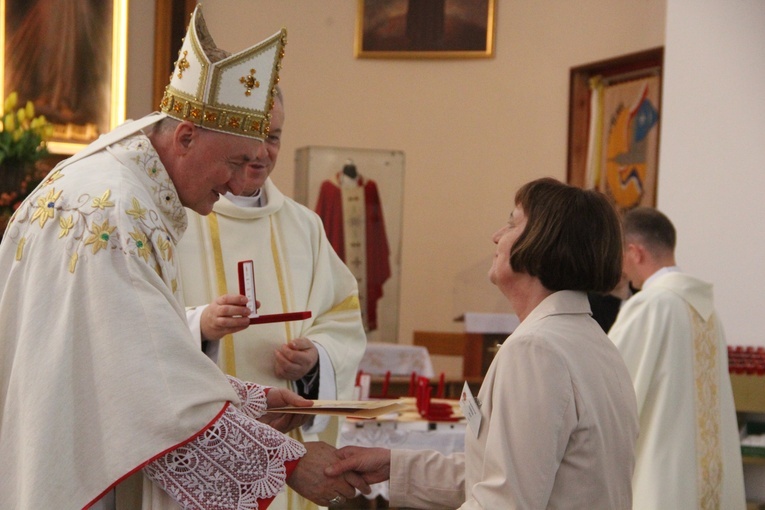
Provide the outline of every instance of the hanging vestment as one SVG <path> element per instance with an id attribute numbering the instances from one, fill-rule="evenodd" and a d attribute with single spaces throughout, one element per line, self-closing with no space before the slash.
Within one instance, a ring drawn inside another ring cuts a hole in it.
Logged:
<path id="1" fill-rule="evenodd" d="M 363 276 L 366 280 L 363 289 L 360 284 L 360 294 L 362 298 L 362 306 L 366 330 L 371 331 L 377 329 L 377 303 L 383 295 L 383 284 L 391 277 L 390 252 L 384 222 L 382 208 L 377 186 L 375 181 L 358 177 L 356 181 L 358 187 L 363 188 L 364 210 L 364 260 L 365 272 Z M 357 261 L 348 257 L 345 235 L 349 223 L 343 216 L 343 188 L 326 179 L 321 185 L 316 207 L 316 211 L 322 219 L 329 241 L 342 260 L 351 268 Z"/>

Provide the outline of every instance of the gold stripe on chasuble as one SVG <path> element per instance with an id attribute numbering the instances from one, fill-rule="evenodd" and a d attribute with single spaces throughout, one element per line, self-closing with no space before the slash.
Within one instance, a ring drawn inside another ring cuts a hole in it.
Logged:
<path id="1" fill-rule="evenodd" d="M 716 510 L 720 508 L 722 485 L 722 455 L 719 437 L 720 425 L 719 421 L 720 413 L 718 390 L 719 374 L 717 345 L 713 317 L 705 323 L 695 310 L 691 310 L 694 357 L 694 369 L 696 400 L 695 404 L 697 425 L 696 440 L 698 501 L 698 508 L 702 510 Z"/>
<path id="2" fill-rule="evenodd" d="M 283 313 L 290 311 L 291 306 L 289 302 L 287 290 L 287 285 L 284 272 L 286 268 L 282 263 L 278 240 L 277 236 L 278 232 L 273 216 L 269 216 L 270 234 L 270 243 L 275 272 L 277 280 Z M 309 500 L 305 499 L 291 488 L 287 486 L 286 495 L 286 505 L 288 510 L 318 510 L 318 506 Z M 299 427 L 287 433 L 289 436 L 298 441 L 303 442 L 302 429 Z M 283 322 L 285 329 L 285 337 L 287 342 L 293 339 L 290 321 Z"/>
<path id="3" fill-rule="evenodd" d="M 357 295 L 351 295 L 333 307 L 328 313 L 335 313 L 345 311 L 352 311 L 360 309 L 360 303 L 359 299 Z"/>
<path id="4" fill-rule="evenodd" d="M 270 238 L 270 242 L 275 271 L 277 279 L 283 312 L 290 312 L 290 306 L 287 297 L 287 287 L 284 276 L 284 268 L 281 261 L 280 251 L 277 240 L 277 229 L 274 224 L 273 216 L 269 216 L 270 228 L 271 233 Z M 293 339 L 291 330 L 291 326 L 289 321 L 284 321 L 286 343 Z"/>
<path id="5" fill-rule="evenodd" d="M 207 217 L 208 224 L 210 232 L 215 269 L 216 284 L 218 295 L 222 295 L 227 293 L 227 285 L 220 238 L 220 231 L 216 212 L 211 212 Z M 233 337 L 233 334 L 227 334 L 220 340 L 223 354 L 224 372 L 236 378 L 236 366 Z"/>

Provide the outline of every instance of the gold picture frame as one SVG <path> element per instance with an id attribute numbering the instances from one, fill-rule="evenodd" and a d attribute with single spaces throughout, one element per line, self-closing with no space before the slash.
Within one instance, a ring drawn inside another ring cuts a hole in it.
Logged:
<path id="1" fill-rule="evenodd" d="M 47 145 L 50 152 L 56 154 L 73 154 L 102 134 L 109 131 L 125 120 L 128 0 L 74 0 L 67 2 L 52 0 L 0 0 L 0 53 L 0 81 L 4 97 L 17 90 L 21 104 L 32 101 L 38 114 L 44 114 L 54 126 L 54 134 Z"/>
<path id="2" fill-rule="evenodd" d="M 354 53 L 357 58 L 491 58 L 494 53 L 494 37 L 496 10 L 496 0 L 358 0 Z"/>

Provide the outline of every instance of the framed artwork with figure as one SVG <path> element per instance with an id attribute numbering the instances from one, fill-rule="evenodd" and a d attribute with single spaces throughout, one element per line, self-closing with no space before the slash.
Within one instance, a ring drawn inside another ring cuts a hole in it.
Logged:
<path id="1" fill-rule="evenodd" d="M 71 154 L 125 120 L 125 90 L 127 31 L 127 0 L 0 0 L 2 23 L 0 34 L 0 49 L 3 53 L 0 80 L 3 86 L 3 98 L 16 91 L 21 104 L 32 101 L 37 115 L 44 115 L 53 124 L 53 135 L 48 143 L 48 149 L 54 153 Z"/>
<path id="2" fill-rule="evenodd" d="M 607 194 L 621 211 L 640 206 L 655 207 L 657 193 L 663 47 L 572 68 L 570 75 L 568 178 L 570 184 L 588 188 L 595 188 Z"/>
<path id="3" fill-rule="evenodd" d="M 355 56 L 363 58 L 487 58 L 493 56 L 496 0 L 358 0 L 355 46 Z"/>

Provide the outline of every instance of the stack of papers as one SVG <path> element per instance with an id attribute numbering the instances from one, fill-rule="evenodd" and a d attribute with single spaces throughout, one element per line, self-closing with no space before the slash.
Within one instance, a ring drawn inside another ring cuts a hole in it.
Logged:
<path id="1" fill-rule="evenodd" d="M 292 406 L 268 409 L 267 412 L 276 413 L 308 414 L 346 416 L 360 418 L 375 418 L 386 414 L 400 412 L 410 406 L 400 400 L 388 400 L 358 401 L 322 400 L 314 400 L 314 405 L 311 407 L 296 407 Z"/>

